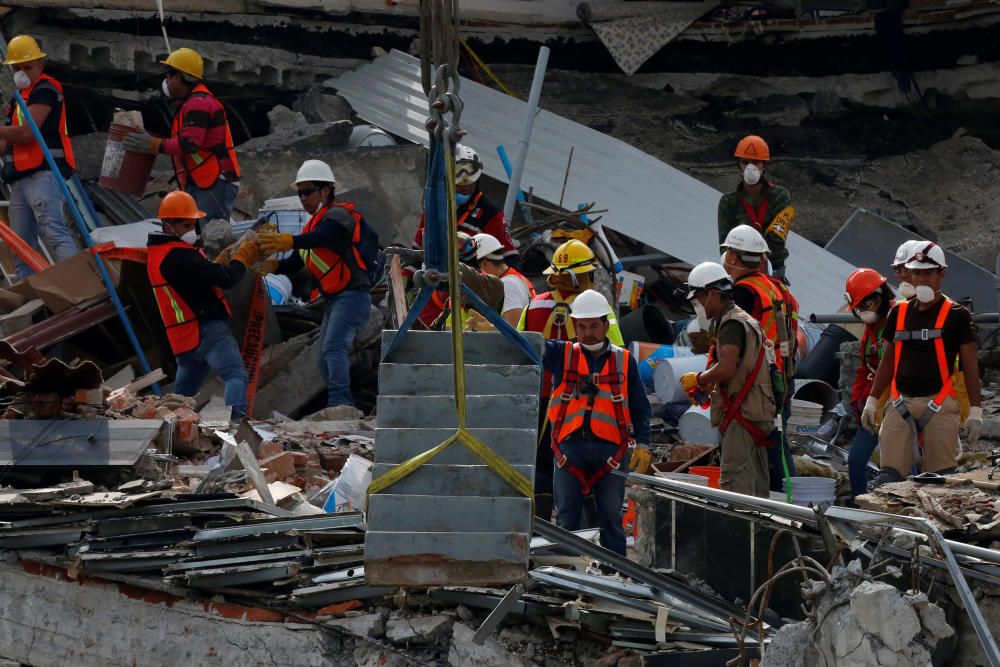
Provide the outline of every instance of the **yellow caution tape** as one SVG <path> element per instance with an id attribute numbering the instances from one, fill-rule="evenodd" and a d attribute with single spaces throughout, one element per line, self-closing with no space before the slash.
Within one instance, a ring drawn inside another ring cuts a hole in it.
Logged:
<path id="1" fill-rule="evenodd" d="M 476 64 L 497 86 L 504 93 L 516 99 L 518 99 L 496 76 L 490 69 L 472 49 L 464 39 L 459 41 L 466 50 L 468 54 Z"/>

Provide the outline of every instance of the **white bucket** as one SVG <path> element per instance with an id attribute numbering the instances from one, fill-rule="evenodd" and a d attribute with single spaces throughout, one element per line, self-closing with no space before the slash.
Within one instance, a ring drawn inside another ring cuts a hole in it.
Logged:
<path id="1" fill-rule="evenodd" d="M 836 499 L 836 482 L 833 478 L 819 477 L 790 477 L 793 504 L 807 507 L 811 505 L 823 508 L 833 504 Z M 787 480 L 782 480 L 783 488 L 787 490 Z"/>
<path id="2" fill-rule="evenodd" d="M 681 416 L 678 422 L 679 434 L 683 442 L 699 444 L 718 444 L 722 441 L 718 430 L 710 425 L 710 410 L 693 405 Z"/>
<path id="3" fill-rule="evenodd" d="M 355 454 L 351 454 L 344 466 L 335 484 L 333 491 L 336 497 L 336 511 L 363 510 L 365 506 L 365 496 L 372 479 L 372 462 Z"/>
<path id="4" fill-rule="evenodd" d="M 836 390 L 828 384 L 821 380 L 811 379 L 797 380 L 794 381 L 792 398 L 802 401 L 806 401 L 821 405 L 823 408 L 824 415 L 835 407 L 838 402 L 838 396 Z"/>
<path id="5" fill-rule="evenodd" d="M 654 388 L 657 395 L 664 403 L 668 403 L 686 400 L 685 392 L 679 382 L 679 378 L 685 373 L 705 370 L 708 359 L 708 355 L 697 355 L 688 357 L 678 357 L 661 359 L 654 370 Z"/>
<path id="6" fill-rule="evenodd" d="M 689 357 L 694 355 L 690 347 L 634 341 L 630 346 L 630 352 L 637 362 L 640 378 L 648 388 L 654 388 L 654 372 L 656 367 L 663 359 L 679 357 Z"/>

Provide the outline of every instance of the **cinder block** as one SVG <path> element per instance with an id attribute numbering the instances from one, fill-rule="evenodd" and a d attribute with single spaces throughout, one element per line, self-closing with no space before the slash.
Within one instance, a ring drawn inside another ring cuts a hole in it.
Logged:
<path id="1" fill-rule="evenodd" d="M 454 398 L 450 396 L 400 396 L 380 395 L 377 402 L 378 426 L 385 428 L 457 428 L 457 418 Z M 522 394 L 518 395 L 466 396 L 467 427 L 472 428 L 537 428 L 537 418 L 539 406 L 537 395 Z"/>
<path id="2" fill-rule="evenodd" d="M 521 497 L 519 493 L 495 472 L 485 465 L 438 465 L 430 463 L 422 466 L 387 489 L 383 493 L 387 494 L 430 495 L 505 497 Z M 398 466 L 377 463 L 372 470 L 373 481 Z M 533 484 L 534 478 L 534 465 L 513 466 Z M 484 521 L 488 522 L 490 518 L 484 517 Z"/>
<path id="3" fill-rule="evenodd" d="M 451 332 L 408 331 L 390 359 L 383 358 L 383 362 L 398 364 L 452 364 Z M 520 349 L 498 332 L 468 332 L 463 337 L 464 362 L 471 365 L 486 364 L 514 365 L 534 363 Z M 541 356 L 544 339 L 540 333 L 527 332 L 522 334 Z M 397 331 L 385 330 L 383 334 L 382 344 L 383 356 L 388 349 Z"/>
<path id="4" fill-rule="evenodd" d="M 383 363 L 379 365 L 379 393 L 390 395 L 424 396 L 431 395 L 454 395 L 454 369 L 451 365 L 439 364 L 405 364 Z M 492 365 L 465 365 L 465 384 L 468 392 L 485 395 L 494 394 L 539 394 L 541 387 L 542 372 L 538 367 L 529 365 Z"/>
<path id="5" fill-rule="evenodd" d="M 397 429 L 377 428 L 375 442 L 375 462 L 380 463 L 401 463 L 434 447 L 454 433 L 454 429 L 438 428 L 403 428 Z M 474 429 L 469 431 L 511 465 L 529 465 L 535 462 L 537 444 L 537 433 L 535 429 Z M 481 463 L 481 459 L 460 443 L 455 443 L 433 459 L 436 464 L 476 465 Z"/>
<path id="6" fill-rule="evenodd" d="M 405 532 L 416 529 L 422 532 L 438 532 L 442 533 L 461 532 L 500 532 L 531 533 L 531 499 L 520 497 L 487 497 L 399 495 L 376 494 L 370 497 L 367 515 L 369 525 L 378 527 L 378 531 L 389 532 L 396 531 Z"/>

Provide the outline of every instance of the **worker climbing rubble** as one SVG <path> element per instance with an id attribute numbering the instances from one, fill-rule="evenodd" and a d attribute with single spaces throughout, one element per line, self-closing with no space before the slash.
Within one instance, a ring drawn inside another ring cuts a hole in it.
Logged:
<path id="1" fill-rule="evenodd" d="M 944 251 L 937 244 L 925 241 L 913 246 L 913 253 L 904 266 L 914 287 L 914 298 L 899 302 L 889 312 L 885 326 L 885 335 L 890 344 L 882 358 L 861 415 L 863 428 L 875 432 L 879 397 L 889 389 L 891 404 L 886 409 L 879 433 L 881 457 L 880 472 L 871 487 L 902 480 L 915 462 L 922 471 L 944 474 L 954 472 L 957 465 L 958 434 L 963 422 L 955 375 L 960 363 L 970 406 L 968 416 L 964 420 L 969 444 L 978 440 L 983 428 L 978 360 L 978 335 L 969 311 L 942 294 L 941 287 L 947 267 Z"/>
<path id="2" fill-rule="evenodd" d="M 750 135 L 743 138 L 738 144 L 734 154 L 738 171 L 741 179 L 735 191 L 723 195 L 720 199 L 718 209 L 718 231 L 720 244 L 724 242 L 730 231 L 739 225 L 748 224 L 763 235 L 771 251 L 770 260 L 773 266 L 773 275 L 779 278 L 785 278 L 785 264 L 789 253 L 786 244 L 795 213 L 788 190 L 769 181 L 765 176 L 766 166 L 770 159 L 770 150 L 768 145 L 760 136 Z"/>
<path id="3" fill-rule="evenodd" d="M 790 415 L 792 387 L 795 373 L 798 303 L 785 284 L 769 275 L 767 271 L 769 248 L 762 235 L 749 225 L 739 225 L 731 230 L 722 244 L 724 268 L 733 280 L 733 302 L 757 321 L 764 335 L 774 347 L 777 374 L 772 385 L 775 400 L 782 417 L 782 429 L 773 431 L 774 445 L 767 450 L 770 470 L 771 490 L 780 491 L 782 478 L 796 475 L 794 460 L 783 438 Z"/>
<path id="4" fill-rule="evenodd" d="M 864 323 L 864 330 L 860 343 L 860 363 L 851 389 L 850 405 L 859 421 L 872 386 L 879 364 L 888 346 L 886 323 L 890 311 L 896 303 L 885 277 L 873 269 L 863 268 L 852 272 L 846 282 L 845 299 L 849 307 Z M 879 442 L 877 431 L 858 428 L 849 452 L 848 465 L 852 498 L 866 492 L 868 484 L 867 465 Z M 876 426 L 881 425 L 889 391 L 884 391 L 878 398 L 878 406 L 875 422 Z"/>
<path id="5" fill-rule="evenodd" d="M 544 369 L 551 374 L 555 386 L 547 413 L 551 428 L 551 447 L 555 464 L 554 485 L 556 520 L 560 527 L 570 530 L 580 529 L 584 497 L 592 492 L 596 502 L 601 545 L 624 556 L 626 544 L 621 514 L 624 495 L 625 478 L 608 473 L 629 463 L 631 446 L 649 442 L 651 408 L 639 375 L 636 361 L 628 351 L 612 343 L 609 338 L 611 308 L 603 295 L 589 288 L 574 300 L 571 313 L 577 337 L 577 342 L 548 340 L 545 344 Z"/>
<path id="6" fill-rule="evenodd" d="M 233 418 L 246 416 L 246 394 L 248 375 L 237 343 L 228 325 L 232 312 L 221 290 L 235 287 L 243 277 L 247 268 L 257 260 L 258 248 L 250 239 L 240 244 L 227 265 L 210 262 L 202 251 L 194 247 L 198 237 L 195 226 L 205 212 L 199 210 L 192 196 L 182 190 L 167 194 L 161 202 L 159 216 L 164 231 L 149 234 L 147 271 L 172 351 L 176 357 L 177 369 L 174 392 L 186 396 L 196 396 L 210 370 L 217 372 L 225 384 L 224 398 Z"/>
<path id="7" fill-rule="evenodd" d="M 773 446 L 772 433 L 779 425 L 771 381 L 771 370 L 775 363 L 773 346 L 763 334 L 757 321 L 733 302 L 733 281 L 721 265 L 709 261 L 692 268 L 684 293 L 700 318 L 711 320 L 711 331 L 716 341 L 709 354 L 708 368 L 704 371 L 685 373 L 679 381 L 693 403 L 711 408 L 711 423 L 722 433 L 720 485 L 723 489 L 749 495 L 767 497 L 769 493 L 769 469 L 767 449 Z"/>
<path id="8" fill-rule="evenodd" d="M 483 273 L 498 278 L 503 282 L 504 290 L 504 301 L 501 312 L 505 320 L 513 326 L 516 326 L 524 309 L 532 298 L 536 295 L 534 287 L 528 279 L 516 269 L 507 265 L 503 253 L 503 246 L 499 240 L 490 234 L 482 233 L 475 235 L 476 247 L 476 257 L 480 269 Z"/>
<path id="9" fill-rule="evenodd" d="M 293 184 L 303 208 L 312 216 L 299 235 L 268 232 L 259 234 L 257 241 L 264 256 L 293 251 L 281 260 L 269 259 L 267 271 L 292 276 L 304 267 L 312 278 L 316 291 L 326 301 L 320 331 L 321 348 L 320 371 L 327 387 L 327 406 L 354 405 L 350 382 L 350 349 L 358 333 L 368 320 L 371 309 L 371 285 L 370 270 L 375 260 L 370 229 L 353 203 L 336 201 L 336 179 L 330 166 L 322 161 L 309 158 L 300 166 Z"/>
<path id="10" fill-rule="evenodd" d="M 15 97 L 11 99 L 5 123 L 0 129 L 0 155 L 4 156 L 3 181 L 10 186 L 9 215 L 12 230 L 35 251 L 40 252 L 39 235 L 49 248 L 56 262 L 62 261 L 80 252 L 67 227 L 64 210 L 65 196 L 56 178 L 69 178 L 75 171 L 75 159 L 66 124 L 66 102 L 60 82 L 44 72 L 46 55 L 32 36 L 20 35 L 11 39 L 3 64 L 11 66 L 14 82 L 60 171 L 59 175 L 53 174 L 42 150 Z M 17 278 L 22 279 L 33 273 L 32 269 L 13 252 Z"/>
<path id="11" fill-rule="evenodd" d="M 456 145 L 454 150 L 455 160 L 456 218 L 457 229 L 472 236 L 481 233 L 489 234 L 501 242 L 502 246 L 500 253 L 508 267 L 519 268 L 519 254 L 510 235 L 508 222 L 505 218 L 502 210 L 497 208 L 481 189 L 480 181 L 483 171 L 483 164 L 477 152 L 468 146 Z M 422 248 L 424 244 L 424 217 L 422 216 L 417 229 L 415 239 L 416 246 Z"/>
<path id="12" fill-rule="evenodd" d="M 173 162 L 178 186 L 193 196 L 199 208 L 204 211 L 207 220 L 220 219 L 229 221 L 239 189 L 240 173 L 232 135 L 223 105 L 209 90 L 204 83 L 204 63 L 200 54 L 190 48 L 181 48 L 174 51 L 161 63 L 169 68 L 162 83 L 162 93 L 176 103 L 177 109 L 171 125 L 171 136 L 166 139 L 154 137 L 144 131 L 127 134 L 123 142 L 127 150 L 140 153 L 169 155 Z"/>

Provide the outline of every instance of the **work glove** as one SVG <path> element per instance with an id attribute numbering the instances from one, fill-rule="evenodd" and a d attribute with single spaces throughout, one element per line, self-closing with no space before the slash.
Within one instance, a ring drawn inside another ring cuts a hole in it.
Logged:
<path id="1" fill-rule="evenodd" d="M 647 445 L 637 444 L 631 455 L 629 466 L 630 471 L 646 475 L 652 463 L 652 453 L 648 450 Z"/>
<path id="2" fill-rule="evenodd" d="M 142 154 L 159 154 L 162 139 L 156 138 L 145 132 L 139 132 L 137 133 L 130 133 L 125 136 L 122 143 L 127 151 Z"/>
<path id="3" fill-rule="evenodd" d="M 969 444 L 973 444 L 980 438 L 983 428 L 983 415 L 981 406 L 971 406 L 969 409 L 969 415 L 966 422 L 966 430 L 967 428 L 966 441 Z"/>
<path id="4" fill-rule="evenodd" d="M 241 243 L 234 254 L 232 259 L 241 263 L 246 267 L 249 267 L 256 262 L 260 255 L 260 252 L 256 243 L 250 239 Z"/>
<path id="5" fill-rule="evenodd" d="M 699 387 L 698 372 L 689 372 L 683 374 L 680 378 L 680 383 L 686 393 L 691 394 Z"/>
<path id="6" fill-rule="evenodd" d="M 872 433 L 876 433 L 876 417 L 878 401 L 874 396 L 869 396 L 866 400 L 861 415 L 861 424 L 864 429 Z"/>
<path id="7" fill-rule="evenodd" d="M 277 233 L 265 232 L 257 234 L 257 242 L 261 253 L 265 256 L 287 251 L 293 249 L 293 235 L 285 233 Z"/>
<path id="8" fill-rule="evenodd" d="M 257 263 L 254 268 L 258 274 L 262 276 L 274 273 L 276 272 L 278 265 L 278 260 L 274 259 L 266 259 Z"/>

